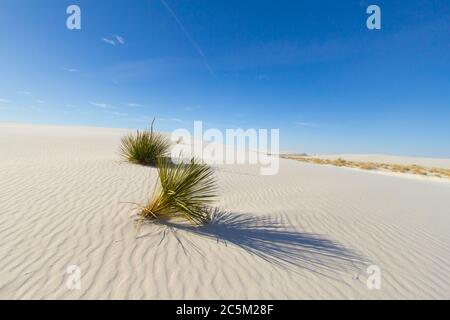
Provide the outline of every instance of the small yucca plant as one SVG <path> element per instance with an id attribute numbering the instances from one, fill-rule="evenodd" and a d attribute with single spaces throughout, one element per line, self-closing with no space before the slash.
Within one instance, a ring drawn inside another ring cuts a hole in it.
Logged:
<path id="1" fill-rule="evenodd" d="M 153 118 L 150 131 L 137 131 L 136 134 L 130 134 L 122 138 L 120 152 L 121 156 L 130 162 L 137 164 L 152 166 L 155 166 L 158 159 L 167 156 L 170 145 L 168 139 L 160 134 L 153 131 L 153 125 L 155 120 Z"/>
<path id="2" fill-rule="evenodd" d="M 216 197 L 217 187 L 213 169 L 207 165 L 194 158 L 187 163 L 182 162 L 174 164 L 167 158 L 158 158 L 157 165 L 160 181 L 160 185 L 149 202 L 145 207 L 141 207 L 140 218 L 143 220 L 152 220 L 160 218 L 167 218 L 180 217 L 184 218 L 194 225 L 201 225 L 209 221 L 210 211 L 210 206 Z"/>

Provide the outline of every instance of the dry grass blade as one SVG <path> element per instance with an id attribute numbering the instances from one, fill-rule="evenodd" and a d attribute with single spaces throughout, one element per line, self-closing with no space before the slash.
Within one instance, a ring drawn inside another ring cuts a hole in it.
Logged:
<path id="1" fill-rule="evenodd" d="M 159 188 L 146 206 L 142 208 L 140 215 L 142 219 L 149 220 L 164 218 L 180 217 L 184 218 L 195 225 L 201 225 L 209 221 L 210 205 L 215 201 L 217 188 L 216 182 L 213 169 L 209 166 L 200 162 L 196 158 L 187 163 L 182 162 L 174 164 L 167 158 L 159 158 L 156 162 L 160 180 L 160 184 Z"/>
<path id="2" fill-rule="evenodd" d="M 137 131 L 136 134 L 130 134 L 122 138 L 120 150 L 120 155 L 129 162 L 142 165 L 155 166 L 158 159 L 167 155 L 170 145 L 168 139 L 160 134 L 153 131 L 153 125 L 155 120 L 153 118 L 150 131 Z"/>

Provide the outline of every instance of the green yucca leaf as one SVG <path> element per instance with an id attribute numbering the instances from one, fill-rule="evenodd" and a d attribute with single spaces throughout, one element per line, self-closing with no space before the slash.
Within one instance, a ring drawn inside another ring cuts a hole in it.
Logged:
<path id="1" fill-rule="evenodd" d="M 194 158 L 190 162 L 186 163 L 182 162 L 174 164 L 167 158 L 158 158 L 156 163 L 160 180 L 160 186 L 156 194 L 142 211 L 141 216 L 146 219 L 153 219 L 161 217 L 183 217 L 193 224 L 198 225 L 206 223 L 209 219 L 209 207 L 216 198 L 217 186 L 213 169 L 207 165 Z"/>

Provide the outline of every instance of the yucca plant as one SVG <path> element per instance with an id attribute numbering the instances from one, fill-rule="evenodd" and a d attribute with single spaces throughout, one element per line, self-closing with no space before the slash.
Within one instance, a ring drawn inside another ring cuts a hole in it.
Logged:
<path id="1" fill-rule="evenodd" d="M 152 220 L 162 218 L 168 218 L 179 217 L 184 218 L 191 223 L 198 226 L 207 223 L 209 220 L 210 206 L 216 198 L 217 187 L 213 169 L 209 166 L 194 158 L 187 163 L 181 162 L 174 164 L 167 158 L 157 158 L 157 165 L 160 181 L 159 186 L 147 205 L 141 208 L 140 217 L 143 220 Z"/>
<path id="2" fill-rule="evenodd" d="M 160 134 L 153 131 L 153 126 L 155 119 L 153 119 L 150 131 L 137 131 L 136 134 L 129 134 L 122 138 L 120 152 L 121 156 L 130 162 L 137 164 L 152 166 L 156 166 L 157 159 L 167 156 L 170 144 L 167 138 Z"/>

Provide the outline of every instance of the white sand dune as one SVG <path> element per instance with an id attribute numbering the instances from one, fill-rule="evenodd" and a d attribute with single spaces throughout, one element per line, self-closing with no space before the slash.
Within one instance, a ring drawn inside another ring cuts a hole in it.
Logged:
<path id="1" fill-rule="evenodd" d="M 165 226 L 144 226 L 137 238 L 133 220 L 133 206 L 127 202 L 145 203 L 157 177 L 156 170 L 122 162 L 117 153 L 121 135 L 127 130 L 92 128 L 13 125 L 0 124 L 0 298 L 13 299 L 138 299 L 142 298 L 159 299 L 282 299 L 325 298 L 400 299 L 437 298 L 446 299 L 450 298 L 450 183 L 372 174 L 367 172 L 281 160 L 279 175 L 262 177 L 257 166 L 223 166 L 216 168 L 221 194 L 218 206 L 230 214 L 221 214 L 208 226 L 197 229 L 184 226 L 173 231 Z M 66 286 L 66 268 L 77 264 L 81 269 L 81 289 L 71 291 Z M 380 290 L 368 290 L 366 268 L 370 265 L 380 266 L 382 280 Z"/>

